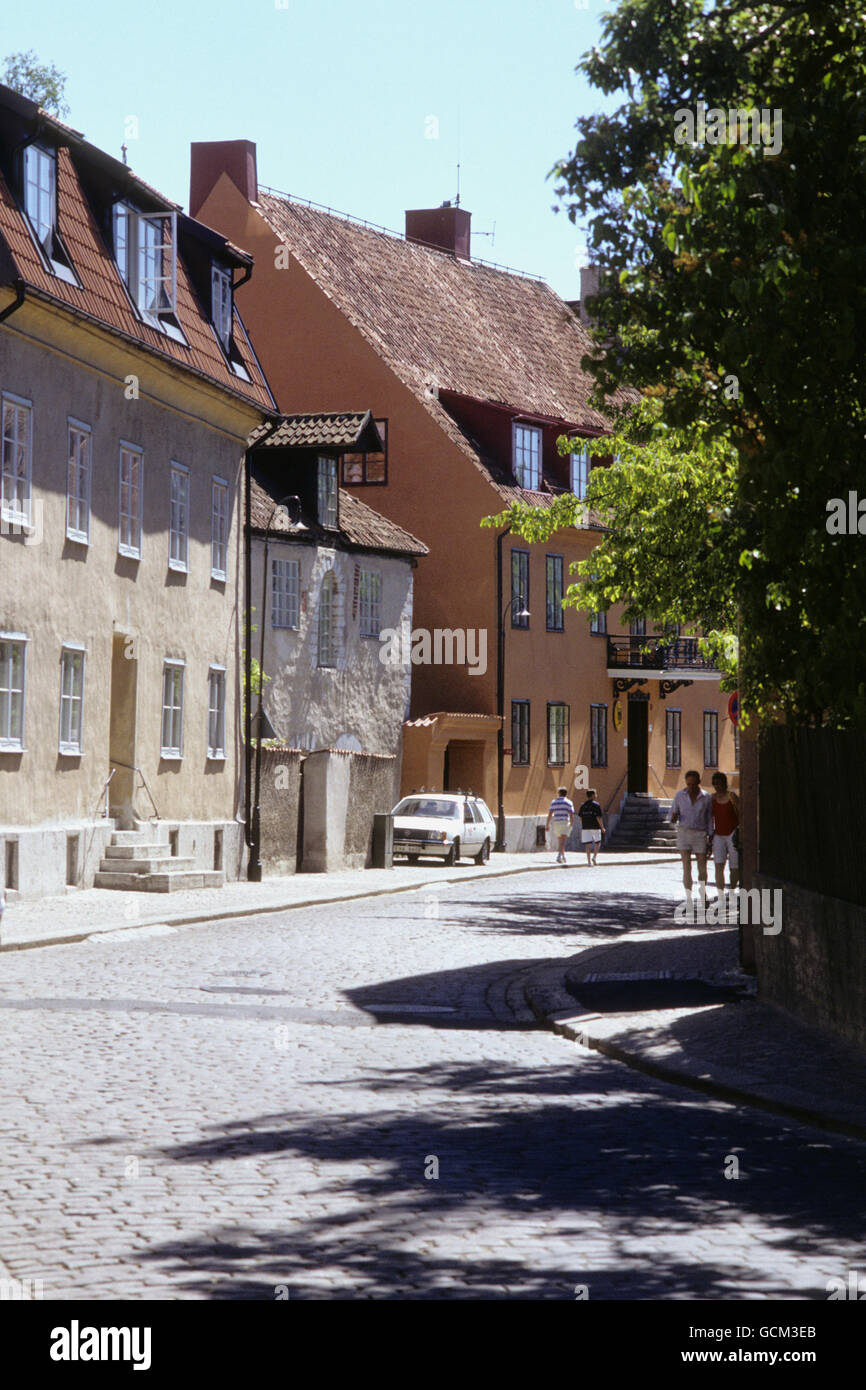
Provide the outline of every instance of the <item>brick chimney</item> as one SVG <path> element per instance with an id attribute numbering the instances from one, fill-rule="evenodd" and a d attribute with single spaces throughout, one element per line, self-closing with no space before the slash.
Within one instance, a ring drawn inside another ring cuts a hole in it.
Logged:
<path id="1" fill-rule="evenodd" d="M 463 209 L 446 202 L 440 207 L 432 209 L 407 210 L 405 214 L 405 235 L 407 241 L 436 247 L 464 260 L 471 260 L 470 243 L 470 230 L 471 214 Z"/>
<path id="2" fill-rule="evenodd" d="M 257 202 L 257 190 L 256 144 L 247 140 L 223 141 L 192 142 L 190 164 L 190 216 L 195 218 L 221 174 L 226 173 L 248 202 Z"/>

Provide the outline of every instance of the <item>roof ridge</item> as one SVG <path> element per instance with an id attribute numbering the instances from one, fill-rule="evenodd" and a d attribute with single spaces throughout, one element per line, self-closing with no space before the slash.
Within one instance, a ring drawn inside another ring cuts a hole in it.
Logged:
<path id="1" fill-rule="evenodd" d="M 348 222 L 353 225 L 399 241 L 409 245 L 415 245 L 427 250 L 431 250 L 469 266 L 476 265 L 547 284 L 545 276 L 472 255 L 465 260 L 456 257 L 446 249 L 434 243 L 423 242 L 415 238 L 410 239 L 396 230 L 360 217 L 272 187 L 264 184 L 259 184 L 259 190 L 278 198 Z"/>

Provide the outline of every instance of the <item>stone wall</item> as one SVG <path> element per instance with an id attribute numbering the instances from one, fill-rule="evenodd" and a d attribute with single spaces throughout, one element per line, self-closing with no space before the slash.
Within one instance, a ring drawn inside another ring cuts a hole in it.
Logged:
<path id="1" fill-rule="evenodd" d="M 371 863 L 373 820 L 375 813 L 390 813 L 399 798 L 399 765 L 396 757 L 368 754 L 353 754 L 350 765 L 349 796 L 345 829 L 345 850 L 348 863 L 360 867 L 369 867 Z"/>
<path id="2" fill-rule="evenodd" d="M 262 747 L 260 797 L 261 853 L 264 874 L 285 875 L 295 873 L 297 865 L 297 844 L 302 754 L 296 749 Z"/>
<path id="3" fill-rule="evenodd" d="M 761 997 L 797 1015 L 803 1021 L 829 1030 L 862 1047 L 866 1047 L 866 907 L 829 897 L 757 871 L 752 879 L 754 887 L 770 891 L 781 890 L 782 930 L 776 934 L 766 934 L 760 925 L 753 928 L 755 956 Z"/>

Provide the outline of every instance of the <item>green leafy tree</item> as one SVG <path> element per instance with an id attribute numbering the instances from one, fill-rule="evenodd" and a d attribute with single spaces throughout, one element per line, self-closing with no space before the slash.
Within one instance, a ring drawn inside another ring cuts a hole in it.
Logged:
<path id="1" fill-rule="evenodd" d="M 736 673 L 737 562 L 741 540 L 730 520 L 735 494 L 737 460 L 735 452 L 722 438 L 700 440 L 694 430 L 682 431 L 663 425 L 657 403 L 646 402 L 620 419 L 612 435 L 600 438 L 588 446 L 592 455 L 617 455 L 612 466 L 593 468 L 584 502 L 572 494 L 560 494 L 544 507 L 515 503 L 496 516 L 485 518 L 482 526 L 506 526 L 529 543 L 545 543 L 557 531 L 592 521 L 605 527 L 590 557 L 571 566 L 578 579 L 565 591 L 564 604 L 592 613 L 622 603 L 625 620 L 650 614 L 659 625 L 684 625 L 705 634 L 704 648 L 731 677 Z"/>
<path id="2" fill-rule="evenodd" d="M 593 306 L 600 327 L 590 367 L 603 408 L 615 387 L 632 387 L 659 402 L 660 419 L 670 428 L 728 440 L 738 456 L 735 495 L 721 522 L 736 544 L 720 543 L 741 619 L 740 681 L 744 704 L 760 711 L 783 710 L 790 719 L 848 724 L 866 720 L 866 542 L 862 536 L 827 532 L 830 499 L 866 494 L 866 152 L 866 13 L 846 0 L 780 4 L 695 0 L 623 0 L 602 20 L 602 39 L 577 68 L 599 92 L 625 97 L 617 109 L 578 120 L 576 148 L 554 168 L 570 219 L 587 221 L 592 258 L 606 271 Z M 697 495 L 712 498 L 714 458 L 695 459 Z"/>
<path id="3" fill-rule="evenodd" d="M 38 103 L 43 108 L 62 118 L 69 113 L 69 108 L 64 99 L 66 77 L 54 64 L 41 64 L 34 50 L 6 55 L 2 79 L 3 83 L 23 95 Z"/>

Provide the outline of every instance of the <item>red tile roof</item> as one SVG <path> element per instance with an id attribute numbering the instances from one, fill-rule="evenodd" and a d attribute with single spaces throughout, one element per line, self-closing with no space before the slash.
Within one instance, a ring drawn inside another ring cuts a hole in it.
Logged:
<path id="1" fill-rule="evenodd" d="M 377 435 L 370 410 L 365 412 L 304 414 L 284 416 L 275 427 L 265 424 L 258 426 L 249 436 L 248 442 L 251 447 L 261 441 L 262 448 L 360 448 L 363 434 L 372 427 L 372 440 L 378 438 L 377 451 L 382 441 Z"/>
<path id="2" fill-rule="evenodd" d="M 18 278 L 34 291 L 130 339 L 142 347 L 210 379 L 214 383 L 272 413 L 274 405 L 267 383 L 243 332 L 239 317 L 235 317 L 235 341 L 250 381 L 246 382 L 229 368 L 209 320 L 196 295 L 180 253 L 177 257 L 177 319 L 187 339 L 188 347 L 142 321 L 131 305 L 116 263 L 106 245 L 83 188 L 77 163 L 84 167 L 91 153 L 95 160 L 108 158 L 75 137 L 71 148 L 62 142 L 75 132 L 40 111 L 40 118 L 59 144 L 57 151 L 57 227 L 81 286 L 70 284 L 46 269 L 29 230 L 27 219 L 4 178 L 0 175 L 0 250 L 6 244 L 6 283 Z M 217 238 L 231 264 L 239 259 L 224 238 Z M 161 198 L 162 207 L 170 211 L 174 205 Z M 145 188 L 141 180 L 132 180 L 136 187 Z"/>
<path id="3" fill-rule="evenodd" d="M 426 555 L 430 552 L 424 543 L 395 523 L 379 514 L 348 491 L 339 489 L 339 533 L 350 546 L 368 550 L 389 552 L 409 557 Z M 252 529 L 263 532 L 269 528 L 272 535 L 287 535 L 324 544 L 333 543 L 328 539 L 334 533 L 305 524 L 291 523 L 285 509 L 275 508 L 275 498 L 256 478 L 252 478 L 250 521 Z"/>
<path id="4" fill-rule="evenodd" d="M 289 200 L 272 192 L 259 191 L 259 210 L 292 254 L 462 448 L 475 452 L 436 397 L 440 389 L 596 433 L 611 424 L 587 402 L 595 382 L 581 367 L 581 358 L 593 350 L 587 331 L 564 301 L 545 282 L 469 261 Z"/>

